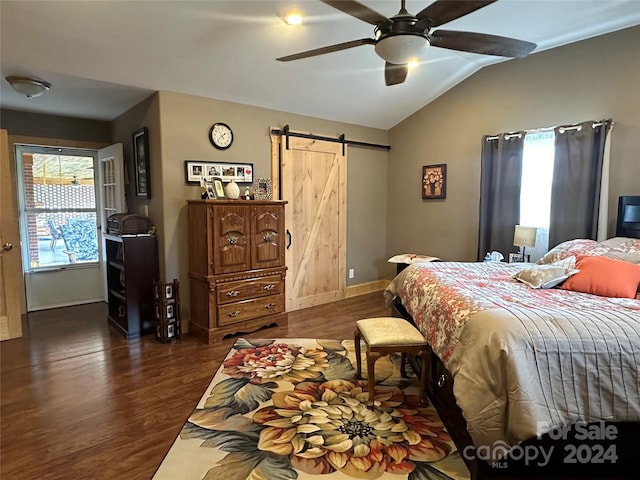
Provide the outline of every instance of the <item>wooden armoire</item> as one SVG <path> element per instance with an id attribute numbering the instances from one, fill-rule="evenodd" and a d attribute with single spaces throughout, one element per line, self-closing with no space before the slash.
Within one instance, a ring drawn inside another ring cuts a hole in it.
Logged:
<path id="1" fill-rule="evenodd" d="M 225 335 L 250 332 L 271 324 L 286 325 L 287 321 L 285 310 L 285 281 L 284 208 L 287 201 L 223 200 L 188 200 L 189 274 L 191 319 L 190 332 L 207 343 L 219 343 Z"/>

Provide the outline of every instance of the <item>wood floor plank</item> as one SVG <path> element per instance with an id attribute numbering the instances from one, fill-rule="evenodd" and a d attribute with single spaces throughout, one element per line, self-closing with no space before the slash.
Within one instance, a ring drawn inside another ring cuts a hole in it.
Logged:
<path id="1" fill-rule="evenodd" d="M 23 324 L 24 337 L 0 343 L 0 479 L 150 479 L 233 344 L 235 337 L 224 339 L 220 345 L 207 345 L 186 334 L 180 342 L 161 344 L 151 336 L 128 341 L 106 325 L 107 308 L 103 302 L 30 313 Z M 288 327 L 273 327 L 241 335 L 247 338 L 352 338 L 356 319 L 391 315 L 380 291 L 329 304 L 289 313 Z"/>

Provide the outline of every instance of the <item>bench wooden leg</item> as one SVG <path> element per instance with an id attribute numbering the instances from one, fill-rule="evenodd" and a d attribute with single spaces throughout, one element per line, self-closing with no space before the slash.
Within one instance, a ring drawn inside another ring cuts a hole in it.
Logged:
<path id="1" fill-rule="evenodd" d="M 373 405 L 374 401 L 375 391 L 375 369 L 374 365 L 377 359 L 381 357 L 380 353 L 376 351 L 372 351 L 368 347 L 366 354 L 367 359 L 368 377 L 369 397 L 368 401 L 368 405 Z"/>
<path id="2" fill-rule="evenodd" d="M 356 359 L 356 372 L 355 379 L 361 379 L 362 377 L 361 372 L 362 374 L 361 361 L 361 333 L 357 327 L 354 333 L 354 344 Z"/>
<path id="3" fill-rule="evenodd" d="M 401 377 L 406 378 L 407 378 L 406 367 L 407 356 L 406 353 L 401 353 L 401 367 L 400 374 L 401 372 Z"/>
<path id="4" fill-rule="evenodd" d="M 426 386 L 429 379 L 431 367 L 431 359 L 429 350 L 422 350 L 418 355 L 421 360 L 421 371 L 419 393 L 419 397 L 421 402 L 428 405 L 428 400 L 426 396 Z"/>

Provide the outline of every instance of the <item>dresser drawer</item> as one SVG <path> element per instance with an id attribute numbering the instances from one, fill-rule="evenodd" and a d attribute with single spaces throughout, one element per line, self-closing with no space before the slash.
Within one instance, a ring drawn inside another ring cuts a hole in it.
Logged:
<path id="1" fill-rule="evenodd" d="M 224 326 L 250 319 L 280 313 L 284 311 L 284 295 L 280 294 L 256 299 L 243 301 L 230 304 L 222 305 L 218 307 L 218 326 Z"/>
<path id="2" fill-rule="evenodd" d="M 217 290 L 217 301 L 218 305 L 270 295 L 274 295 L 282 293 L 282 287 L 283 281 L 281 275 L 272 275 L 274 276 L 263 277 L 219 284 Z"/>

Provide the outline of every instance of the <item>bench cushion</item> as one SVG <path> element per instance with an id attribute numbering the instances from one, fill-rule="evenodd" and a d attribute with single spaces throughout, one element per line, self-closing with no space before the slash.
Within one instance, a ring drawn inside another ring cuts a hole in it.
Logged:
<path id="1" fill-rule="evenodd" d="M 367 344 L 373 347 L 380 346 L 426 345 L 426 341 L 422 334 L 411 324 L 407 321 L 401 318 L 391 317 L 381 317 L 377 318 L 369 318 L 356 321 L 357 326 L 362 336 L 365 340 Z"/>

